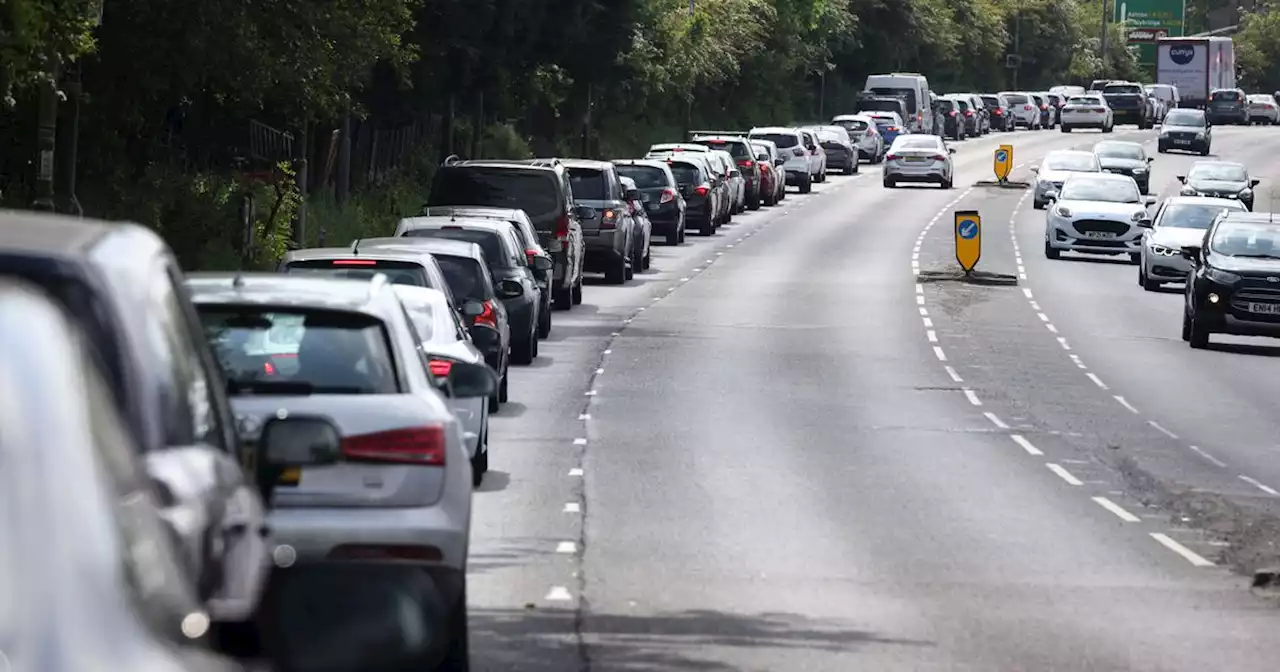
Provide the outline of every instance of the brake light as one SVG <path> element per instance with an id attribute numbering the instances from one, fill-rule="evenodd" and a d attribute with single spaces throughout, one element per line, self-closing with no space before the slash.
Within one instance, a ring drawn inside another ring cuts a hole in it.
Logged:
<path id="1" fill-rule="evenodd" d="M 332 265 L 339 266 L 372 266 L 377 264 L 378 262 L 374 260 L 360 259 L 351 259 L 349 260 L 341 259 L 339 260 L 332 260 Z"/>
<path id="2" fill-rule="evenodd" d="M 617 212 L 612 209 L 605 209 L 601 215 L 601 229 L 611 229 L 616 228 L 617 220 Z"/>
<path id="3" fill-rule="evenodd" d="M 899 127 L 895 126 L 890 126 L 886 128 L 886 131 L 893 132 L 898 132 L 900 131 Z"/>
<path id="4" fill-rule="evenodd" d="M 1041 109 L 1042 111 L 1046 111 L 1048 110 L 1048 106 L 1046 105 L 1041 105 Z"/>
<path id="5" fill-rule="evenodd" d="M 677 195 L 675 190 L 670 188 L 665 188 L 661 194 L 659 203 L 664 204 L 673 201 Z"/>
<path id="6" fill-rule="evenodd" d="M 974 113 L 973 112 L 972 110 L 969 110 L 965 111 L 965 116 L 968 117 L 972 117 Z"/>
<path id="7" fill-rule="evenodd" d="M 528 257 L 531 258 L 538 256 L 538 250 L 532 249 L 526 249 L 525 252 Z"/>
<path id="8" fill-rule="evenodd" d="M 557 220 L 554 234 L 557 239 L 563 241 L 567 241 L 569 237 L 570 223 L 569 217 L 567 213 L 561 215 Z"/>
<path id="9" fill-rule="evenodd" d="M 885 156 L 885 159 L 891 161 L 896 160 L 900 157 L 898 155 L 890 153 Z"/>
<path id="10" fill-rule="evenodd" d="M 400 429 L 348 437 L 342 440 L 341 449 L 344 456 L 350 460 L 389 462 L 436 466 L 444 466 L 446 461 L 446 445 L 444 429 L 440 424 L 413 428 Z"/>
<path id="11" fill-rule="evenodd" d="M 428 361 L 428 367 L 432 375 L 439 378 L 447 378 L 451 372 L 452 362 L 448 360 L 432 359 Z"/>
<path id="12" fill-rule="evenodd" d="M 750 168 L 755 165 L 754 161 L 749 159 L 746 159 L 738 161 L 738 165 L 743 168 Z"/>
<path id="13" fill-rule="evenodd" d="M 710 189 L 708 185 L 704 183 L 694 188 L 694 193 L 699 196 L 705 196 L 708 194 Z"/>
<path id="14" fill-rule="evenodd" d="M 488 300 L 483 303 L 483 312 L 474 318 L 474 324 L 488 326 L 497 329 L 496 318 L 496 313 L 493 308 L 492 300 Z"/>
<path id="15" fill-rule="evenodd" d="M 271 362 L 263 362 L 263 368 L 265 375 L 276 375 L 276 370 Z"/>
<path id="16" fill-rule="evenodd" d="M 1032 105 L 1028 104 L 1024 106 L 1024 109 L 1029 111 L 1034 109 Z"/>
<path id="17" fill-rule="evenodd" d="M 948 116 L 953 117 L 957 116 L 957 115 L 956 111 L 953 110 L 948 112 Z"/>
<path id="18" fill-rule="evenodd" d="M 943 155 L 935 155 L 931 158 L 935 161 L 944 161 L 948 158 L 947 157 Z"/>

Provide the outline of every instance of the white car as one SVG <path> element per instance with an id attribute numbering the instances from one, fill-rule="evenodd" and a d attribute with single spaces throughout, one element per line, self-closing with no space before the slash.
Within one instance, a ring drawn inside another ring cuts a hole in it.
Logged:
<path id="1" fill-rule="evenodd" d="M 919 134 L 901 135 L 894 141 L 885 157 L 883 184 L 887 188 L 895 188 L 899 182 L 938 183 L 944 189 L 952 189 L 954 177 L 953 149 L 947 147 L 940 136 Z"/>
<path id="2" fill-rule="evenodd" d="M 1091 94 L 1092 95 L 1074 96 L 1068 99 L 1061 112 L 1061 129 L 1062 133 L 1068 133 L 1077 128 L 1097 128 L 1106 133 L 1111 133 L 1114 129 L 1114 117 L 1112 109 L 1103 96 Z"/>
<path id="3" fill-rule="evenodd" d="M 1014 130 L 1021 125 L 1029 130 L 1039 130 L 1042 125 L 1041 109 L 1028 92 L 1005 91 L 998 94 L 1005 97 L 1009 104 L 1009 112 L 1012 126 L 1009 130 Z"/>
<path id="4" fill-rule="evenodd" d="M 801 130 L 793 127 L 758 127 L 750 130 L 748 138 L 772 141 L 782 156 L 786 158 L 783 168 L 786 174 L 786 184 L 798 186 L 800 193 L 810 193 L 812 189 L 813 175 L 809 152 L 805 145 Z"/>
<path id="5" fill-rule="evenodd" d="M 1045 208 L 1048 201 L 1047 194 L 1060 190 L 1068 177 L 1076 173 L 1102 173 L 1101 161 L 1092 151 L 1057 150 L 1048 153 L 1039 167 L 1030 169 L 1037 175 L 1033 194 L 1033 208 L 1039 210 Z"/>
<path id="6" fill-rule="evenodd" d="M 1065 181 L 1061 191 L 1051 191 L 1048 195 L 1052 203 L 1046 214 L 1045 243 L 1044 252 L 1048 259 L 1059 259 L 1062 251 L 1070 251 L 1111 255 L 1128 254 L 1134 264 L 1140 263 L 1143 235 L 1150 222 L 1148 207 L 1156 202 L 1155 196 L 1143 196 L 1131 177 L 1106 173 L 1098 174 L 1075 174 Z"/>
<path id="7" fill-rule="evenodd" d="M 886 149 L 884 138 L 877 130 L 874 119 L 869 116 L 859 114 L 857 115 L 838 115 L 832 120 L 832 124 L 845 128 L 854 146 L 858 149 L 861 160 L 865 160 L 873 164 L 880 163 L 883 159 Z"/>
<path id="8" fill-rule="evenodd" d="M 1229 211 L 1248 211 L 1239 200 L 1193 196 L 1176 196 L 1165 200 L 1158 208 L 1144 239 L 1137 282 L 1147 291 L 1154 291 L 1166 282 L 1184 282 L 1192 269 L 1191 263 L 1181 255 L 1182 247 L 1188 245 L 1200 245 L 1214 220 L 1219 214 Z"/>
<path id="9" fill-rule="evenodd" d="M 810 175 L 813 182 L 825 182 L 827 175 L 827 159 L 825 150 L 821 147 L 819 135 L 811 129 L 799 128 L 808 155 Z"/>
<path id="10" fill-rule="evenodd" d="M 1269 125 L 1273 125 L 1280 121 L 1280 108 L 1272 94 L 1252 94 L 1247 96 L 1249 120 L 1251 124 L 1259 123 Z"/>

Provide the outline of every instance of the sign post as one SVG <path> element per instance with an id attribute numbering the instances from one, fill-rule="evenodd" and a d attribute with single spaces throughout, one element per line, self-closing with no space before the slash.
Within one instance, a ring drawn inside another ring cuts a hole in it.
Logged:
<path id="1" fill-rule="evenodd" d="M 955 211 L 954 216 L 955 224 L 954 228 L 955 234 L 956 259 L 967 276 L 971 273 L 980 259 L 981 253 L 981 217 L 979 211 Z"/>
<path id="2" fill-rule="evenodd" d="M 1013 164 L 1013 146 L 1001 144 L 994 152 L 994 172 L 997 179 L 998 183 L 1002 185 L 1007 182 L 1008 177 L 1012 170 Z"/>

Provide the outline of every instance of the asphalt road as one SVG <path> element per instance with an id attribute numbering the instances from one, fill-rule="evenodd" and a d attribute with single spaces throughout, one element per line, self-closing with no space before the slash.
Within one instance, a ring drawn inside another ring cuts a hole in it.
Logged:
<path id="1" fill-rule="evenodd" d="M 968 187 L 990 176 L 991 152 L 1001 141 L 1014 143 L 1019 178 L 1049 149 L 1091 146 L 1096 133 L 1000 133 L 958 144 L 956 189 L 882 188 L 876 165 L 745 216 L 710 239 L 691 236 L 680 248 L 654 247 L 654 268 L 626 287 L 589 286 L 584 305 L 560 314 L 536 364 L 514 373 L 511 404 L 493 421 L 491 472 L 476 498 L 470 590 L 473 664 L 480 670 L 1273 670 L 1280 611 L 1247 591 L 1248 581 L 1230 570 L 1261 552 L 1221 519 L 1257 505 L 1260 519 L 1273 496 L 1240 476 L 1280 489 L 1275 407 L 1279 345 L 1245 338 L 1218 350 L 1194 353 L 1178 338 L 1179 294 L 1152 294 L 1137 287 L 1135 266 L 1043 259 L 1043 217 L 1020 192 Z M 1027 276 L 1016 286 L 981 286 L 934 278 L 930 271 L 953 269 L 951 212 L 975 208 L 983 214 L 983 269 Z M 1216 129 L 1216 152 L 1243 161 L 1265 180 L 1279 135 L 1269 129 Z M 1193 158 L 1161 155 L 1153 173 L 1165 185 Z M 1152 139 L 1155 133 L 1120 129 L 1109 138 Z"/>

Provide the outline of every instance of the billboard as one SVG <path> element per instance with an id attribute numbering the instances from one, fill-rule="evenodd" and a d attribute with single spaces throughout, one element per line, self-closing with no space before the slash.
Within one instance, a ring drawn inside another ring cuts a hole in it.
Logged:
<path id="1" fill-rule="evenodd" d="M 1156 59 L 1155 43 L 1159 38 L 1184 36 L 1185 0 L 1113 0 L 1115 22 L 1123 25 L 1128 44 L 1138 48 L 1140 63 L 1153 64 Z"/>

